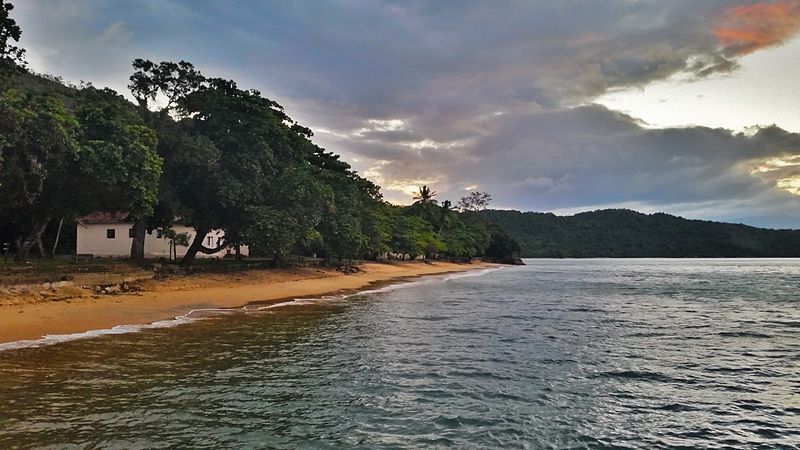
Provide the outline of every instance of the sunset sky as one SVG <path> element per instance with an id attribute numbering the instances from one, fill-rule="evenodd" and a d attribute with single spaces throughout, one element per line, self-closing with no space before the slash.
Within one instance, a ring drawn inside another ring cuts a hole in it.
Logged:
<path id="1" fill-rule="evenodd" d="M 708 0 L 418 1 L 351 0 L 295 2 L 269 1 L 123 0 L 16 0 L 14 14 L 21 26 L 31 68 L 75 82 L 84 80 L 125 93 L 132 59 L 189 60 L 206 75 L 233 78 L 244 88 L 255 88 L 284 106 L 289 115 L 315 131 L 315 143 L 343 155 L 361 173 L 380 184 L 388 201 L 407 203 L 418 184 L 432 185 L 442 199 L 456 200 L 473 189 L 491 192 L 495 207 L 562 213 L 616 207 L 765 226 L 800 228 L 800 29 L 800 0 L 765 2 Z"/>

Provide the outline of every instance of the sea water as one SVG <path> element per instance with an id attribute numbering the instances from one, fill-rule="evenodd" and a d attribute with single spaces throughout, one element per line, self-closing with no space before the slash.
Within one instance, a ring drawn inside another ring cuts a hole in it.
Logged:
<path id="1" fill-rule="evenodd" d="M 5 347 L 0 353 L 0 448 L 703 448 L 797 448 L 800 443 L 800 260 L 642 260 L 526 260 L 527 266 L 430 278 L 353 295 L 289 301 L 277 307 L 253 306 L 230 313 L 201 315 L 174 327 L 132 327 L 129 333 L 91 334 Z"/>

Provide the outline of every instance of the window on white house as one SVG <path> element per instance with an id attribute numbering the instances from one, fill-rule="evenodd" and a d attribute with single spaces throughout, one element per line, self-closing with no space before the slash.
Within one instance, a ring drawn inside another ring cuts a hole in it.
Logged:
<path id="1" fill-rule="evenodd" d="M 208 236 L 207 239 L 208 245 L 211 246 L 213 241 L 213 237 L 212 236 Z"/>
<path id="2" fill-rule="evenodd" d="M 129 231 L 129 238 L 133 238 L 134 236 L 134 230 L 135 229 L 131 228 L 127 231 Z"/>
<path id="3" fill-rule="evenodd" d="M 160 239 L 163 235 L 162 234 L 162 230 L 157 230 L 156 233 L 156 237 Z"/>
<path id="4" fill-rule="evenodd" d="M 115 229 L 107 229 L 107 238 L 110 239 L 114 239 L 115 237 Z"/>

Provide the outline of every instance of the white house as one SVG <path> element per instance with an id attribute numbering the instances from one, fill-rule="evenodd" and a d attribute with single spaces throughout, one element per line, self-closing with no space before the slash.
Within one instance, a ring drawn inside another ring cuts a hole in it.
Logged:
<path id="1" fill-rule="evenodd" d="M 76 253 L 80 255 L 89 255 L 109 257 L 129 257 L 133 238 L 132 230 L 133 224 L 125 221 L 127 213 L 118 212 L 116 213 L 94 213 L 77 220 Z M 182 257 L 186 252 L 189 246 L 175 245 L 173 240 L 163 234 L 159 229 L 145 235 L 145 243 L 144 250 L 146 258 L 170 258 L 171 250 L 174 244 L 175 252 L 178 258 Z M 213 230 L 205 236 L 204 245 L 211 248 L 218 246 L 224 237 L 224 232 L 220 230 Z M 193 241 L 195 234 L 195 229 L 181 225 L 175 225 L 170 228 L 177 234 L 187 234 L 189 244 Z M 197 258 L 219 258 L 234 254 L 235 250 L 231 248 L 227 248 L 212 254 L 197 253 Z M 247 256 L 249 252 L 247 246 L 242 245 L 240 249 L 242 255 Z"/>

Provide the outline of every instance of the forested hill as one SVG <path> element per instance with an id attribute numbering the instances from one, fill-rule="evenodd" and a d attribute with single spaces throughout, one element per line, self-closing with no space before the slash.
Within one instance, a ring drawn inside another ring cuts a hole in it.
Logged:
<path id="1" fill-rule="evenodd" d="M 551 213 L 542 213 L 499 210 L 486 210 L 481 213 L 489 221 L 498 225 L 519 242 L 522 257 L 794 257 L 800 256 L 800 230 L 774 230 L 757 228 L 744 225 L 686 219 L 662 213 L 644 214 L 629 210 L 612 209 L 581 213 L 571 216 L 557 216 Z"/>

